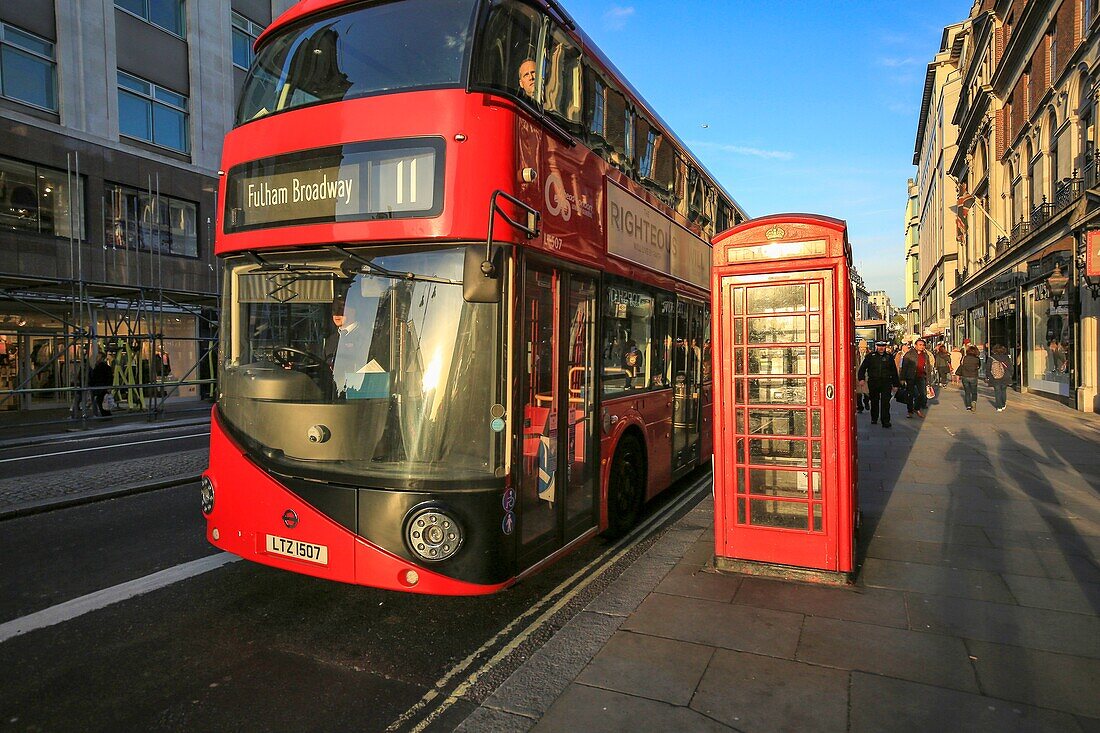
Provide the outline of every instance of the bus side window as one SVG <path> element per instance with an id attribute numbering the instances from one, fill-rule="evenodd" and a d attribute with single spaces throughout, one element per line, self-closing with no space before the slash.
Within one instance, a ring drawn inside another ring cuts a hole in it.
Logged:
<path id="1" fill-rule="evenodd" d="M 653 331 L 654 321 L 654 298 L 651 294 L 610 285 L 606 290 L 607 306 L 604 321 L 602 349 L 602 382 L 604 395 L 644 390 L 653 386 L 654 345 Z"/>
<path id="2" fill-rule="evenodd" d="M 583 69 L 580 52 L 564 32 L 555 27 L 547 46 L 544 67 L 545 71 L 543 88 L 545 109 L 571 133 L 580 134 L 583 124 Z"/>
<path id="3" fill-rule="evenodd" d="M 499 90 L 518 97 L 523 95 L 533 101 L 537 101 L 538 87 L 526 92 L 521 84 L 521 68 L 528 60 L 537 67 L 539 36 L 543 20 L 541 15 L 532 7 L 510 0 L 497 0 L 489 12 L 473 64 L 471 79 L 473 85 Z"/>

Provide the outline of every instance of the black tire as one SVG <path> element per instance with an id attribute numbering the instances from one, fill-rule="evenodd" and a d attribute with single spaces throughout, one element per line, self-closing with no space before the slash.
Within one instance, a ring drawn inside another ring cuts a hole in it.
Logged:
<path id="1" fill-rule="evenodd" d="M 625 535 L 638 521 L 644 502 L 646 486 L 646 472 L 644 450 L 639 440 L 634 436 L 625 436 L 618 445 L 609 474 L 608 501 L 609 525 L 605 535 L 615 538 Z"/>

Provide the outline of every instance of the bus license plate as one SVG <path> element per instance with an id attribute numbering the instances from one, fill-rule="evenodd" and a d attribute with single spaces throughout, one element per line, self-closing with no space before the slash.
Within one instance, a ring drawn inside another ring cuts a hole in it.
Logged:
<path id="1" fill-rule="evenodd" d="M 328 547 L 271 535 L 267 535 L 267 552 L 323 565 L 328 565 Z"/>

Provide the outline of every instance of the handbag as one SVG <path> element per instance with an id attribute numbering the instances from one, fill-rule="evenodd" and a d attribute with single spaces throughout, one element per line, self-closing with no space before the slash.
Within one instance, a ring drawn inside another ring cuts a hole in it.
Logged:
<path id="1" fill-rule="evenodd" d="M 104 409 L 108 412 L 114 411 L 117 407 L 116 400 L 111 392 L 107 392 L 103 400 L 103 405 Z"/>
<path id="2" fill-rule="evenodd" d="M 907 404 L 909 400 L 908 386 L 899 386 L 894 395 L 895 401 L 902 404 Z"/>
<path id="3" fill-rule="evenodd" d="M 932 385 L 927 385 L 926 390 L 926 399 L 934 399 L 936 396 L 936 391 Z"/>

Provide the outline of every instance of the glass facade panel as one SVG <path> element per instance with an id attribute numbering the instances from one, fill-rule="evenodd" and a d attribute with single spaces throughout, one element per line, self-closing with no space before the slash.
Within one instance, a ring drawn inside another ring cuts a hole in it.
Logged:
<path id="1" fill-rule="evenodd" d="M 117 76 L 118 82 L 119 130 L 120 134 L 182 152 L 189 151 L 189 139 L 187 107 L 187 98 L 120 71 Z"/>
<path id="2" fill-rule="evenodd" d="M 52 111 L 57 111 L 56 65 L 54 58 L 54 43 L 20 30 L 10 25 L 0 23 L 0 96 Z"/>
<path id="3" fill-rule="evenodd" d="M 802 284 L 794 285 L 777 285 L 747 289 L 747 313 L 752 314 L 777 313 L 789 313 L 806 312 L 806 285 Z"/>
<path id="4" fill-rule="evenodd" d="M 198 257 L 197 204 L 162 195 L 159 196 L 116 184 L 106 184 L 105 231 L 105 242 L 111 247 L 155 252 L 192 257 Z"/>
<path id="5" fill-rule="evenodd" d="M 804 503 L 755 499 L 750 501 L 750 524 L 754 525 L 807 531 L 809 527 L 808 506 Z"/>
<path id="6" fill-rule="evenodd" d="M 71 233 L 81 239 L 85 239 L 83 181 L 75 176 L 56 169 L 28 164 L 0 157 L 0 229 L 41 233 L 58 237 L 68 237 Z"/>
<path id="7" fill-rule="evenodd" d="M 1028 356 L 1027 372 L 1029 389 L 1069 398 L 1074 388 L 1074 376 L 1073 331 L 1072 322 L 1065 295 L 1056 303 L 1050 298 L 1048 288 L 1043 286 L 1027 291 L 1025 304 L 1028 330 Z"/>
<path id="8" fill-rule="evenodd" d="M 802 410 L 754 410 L 749 410 L 748 425 L 750 435 L 773 435 L 806 436 L 806 412 Z"/>
<path id="9" fill-rule="evenodd" d="M 806 350 L 803 346 L 793 348 L 756 348 L 748 350 L 748 374 L 793 374 L 802 375 L 806 374 Z"/>
<path id="10" fill-rule="evenodd" d="M 751 469 L 750 474 L 750 485 L 749 490 L 750 494 L 799 498 L 807 498 L 809 489 L 809 474 L 804 471 L 788 471 L 765 469 Z"/>
<path id="11" fill-rule="evenodd" d="M 806 404 L 807 396 L 806 379 L 748 379 L 748 403 L 753 404 Z"/>
<path id="12" fill-rule="evenodd" d="M 753 344 L 776 343 L 804 343 L 806 339 L 806 318 L 802 316 L 778 316 L 774 317 L 753 318 L 748 319 L 748 342 Z"/>
<path id="13" fill-rule="evenodd" d="M 756 465 L 805 466 L 807 458 L 807 442 L 800 440 L 787 440 L 771 438 L 755 438 L 749 440 L 749 463 Z"/>

